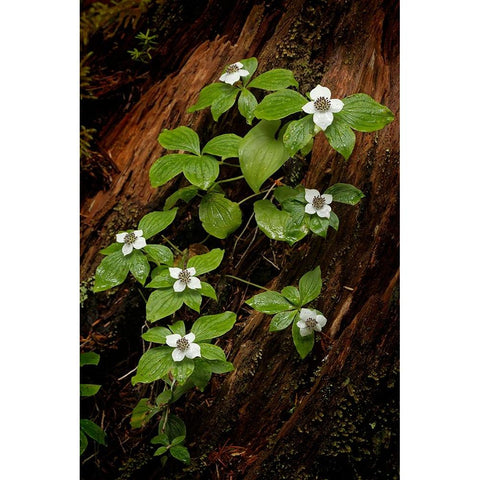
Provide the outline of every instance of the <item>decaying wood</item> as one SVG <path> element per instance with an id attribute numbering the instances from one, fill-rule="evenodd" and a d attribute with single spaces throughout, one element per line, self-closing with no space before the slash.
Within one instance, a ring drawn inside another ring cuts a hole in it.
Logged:
<path id="1" fill-rule="evenodd" d="M 316 306 L 328 319 L 326 335 L 320 336 L 311 355 L 301 362 L 293 347 L 290 331 L 268 333 L 269 316 L 249 311 L 242 302 L 257 292 L 250 287 L 223 279 L 218 282 L 220 308 L 238 311 L 240 321 L 219 345 L 229 346 L 229 358 L 237 370 L 214 380 L 207 394 L 192 394 L 201 404 L 190 402 L 183 413 L 189 428 L 187 443 L 196 461 L 181 474 L 177 464 L 171 467 L 177 478 L 260 479 L 379 479 L 398 478 L 398 265 L 399 97 L 398 6 L 396 1 L 298 1 L 292 2 L 232 2 L 232 14 L 223 24 L 223 34 L 197 44 L 187 28 L 178 41 L 182 57 L 178 70 L 153 83 L 129 112 L 105 129 L 101 136 L 101 147 L 108 153 L 118 169 L 110 188 L 86 200 L 82 207 L 82 280 L 90 278 L 101 258 L 97 250 L 110 243 L 115 232 L 139 220 L 144 213 L 160 206 L 179 180 L 155 190 L 149 186 L 148 171 L 153 162 L 164 152 L 155 139 L 162 129 L 186 125 L 195 129 L 204 143 L 212 136 L 208 111 L 186 114 L 203 86 L 217 80 L 224 65 L 255 55 L 259 61 L 259 73 L 274 67 L 293 69 L 303 94 L 319 83 L 330 86 L 334 99 L 362 91 L 393 110 L 396 120 L 380 132 L 357 134 L 357 142 L 351 159 L 345 163 L 320 134 L 316 138 L 303 184 L 321 190 L 336 182 L 352 183 L 367 195 L 358 206 L 334 205 L 341 222 L 338 232 L 330 230 L 326 240 L 311 236 L 293 247 L 272 242 L 259 234 L 236 271 L 235 267 L 252 237 L 242 239 L 234 258 L 228 258 L 220 273 L 249 274 L 264 267 L 271 269 L 269 289 L 297 283 L 300 276 L 320 264 L 325 285 Z M 133 295 L 126 286 L 116 293 L 121 300 L 110 308 L 105 322 L 117 314 L 130 315 L 124 300 Z M 218 128 L 218 133 L 234 131 L 243 121 L 227 113 Z M 159 463 L 150 462 L 141 478 L 163 478 Z M 209 22 L 216 22 L 214 2 L 208 2 Z M 228 252 L 236 241 L 234 236 L 220 243 Z M 131 351 L 131 363 L 134 367 L 142 351 Z M 208 20 L 201 16 L 191 28 L 197 28 Z M 110 433 L 115 436 L 115 428 L 127 429 L 110 424 Z M 134 391 L 126 379 L 123 389 Z M 262 254 L 277 267 L 269 266 Z M 95 314 L 102 318 L 101 307 Z"/>

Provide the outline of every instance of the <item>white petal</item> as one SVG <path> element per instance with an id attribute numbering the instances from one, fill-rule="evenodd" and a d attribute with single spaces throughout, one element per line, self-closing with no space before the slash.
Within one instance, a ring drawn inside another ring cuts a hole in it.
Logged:
<path id="1" fill-rule="evenodd" d="M 315 124 L 324 130 L 333 122 L 333 114 L 330 112 L 318 112 L 314 114 L 313 119 Z"/>
<path id="2" fill-rule="evenodd" d="M 186 269 L 191 276 L 194 276 L 196 274 L 196 270 L 195 267 L 191 267 Z"/>
<path id="3" fill-rule="evenodd" d="M 342 101 L 338 99 L 331 99 L 331 105 L 329 111 L 336 113 L 340 112 L 343 108 L 344 105 Z"/>
<path id="4" fill-rule="evenodd" d="M 331 91 L 326 87 L 323 87 L 319 85 L 317 85 L 310 93 L 310 97 L 313 101 L 320 97 L 324 97 L 330 99 L 331 95 Z"/>
<path id="5" fill-rule="evenodd" d="M 300 311 L 299 315 L 300 319 L 305 321 L 310 318 L 315 318 L 317 314 L 314 310 L 303 308 Z"/>
<path id="6" fill-rule="evenodd" d="M 304 105 L 302 108 L 303 111 L 308 114 L 313 114 L 317 112 L 317 110 L 314 105 L 314 102 L 312 101 Z"/>
<path id="7" fill-rule="evenodd" d="M 178 279 L 179 277 L 180 272 L 181 274 L 182 269 L 174 267 L 170 267 L 169 270 L 170 276 L 175 279 Z"/>
<path id="8" fill-rule="evenodd" d="M 191 277 L 188 283 L 188 287 L 191 289 L 200 289 L 201 287 L 201 281 L 196 277 Z"/>
<path id="9" fill-rule="evenodd" d="M 186 352 L 181 350 L 177 348 L 175 348 L 172 353 L 172 357 L 174 361 L 179 362 L 177 361 L 181 361 L 185 358 Z"/>
<path id="10" fill-rule="evenodd" d="M 120 243 L 124 243 L 125 239 L 125 237 L 127 234 L 127 232 L 123 232 L 116 235 L 116 241 Z"/>
<path id="11" fill-rule="evenodd" d="M 300 334 L 302 337 L 310 335 L 312 332 L 313 331 L 309 328 L 300 328 Z"/>
<path id="12" fill-rule="evenodd" d="M 133 245 L 131 244 L 124 244 L 122 248 L 122 251 L 124 255 L 127 255 L 131 253 L 133 249 Z"/>
<path id="13" fill-rule="evenodd" d="M 315 329 L 319 328 L 320 329 L 316 331 L 321 331 L 322 328 L 326 325 L 327 321 L 327 319 L 322 315 L 317 315 L 316 318 L 317 325 L 316 325 Z"/>
<path id="14" fill-rule="evenodd" d="M 333 199 L 333 196 L 330 194 L 322 194 L 321 196 L 325 201 L 325 202 L 327 205 L 331 203 Z"/>
<path id="15" fill-rule="evenodd" d="M 315 189 L 309 189 L 305 188 L 305 200 L 309 203 L 313 202 L 313 198 L 320 195 L 319 191 Z"/>
<path id="16" fill-rule="evenodd" d="M 319 217 L 324 218 L 330 218 L 331 207 L 328 205 L 324 205 L 316 212 Z"/>
<path id="17" fill-rule="evenodd" d="M 237 62 L 234 64 L 232 64 L 238 67 L 239 69 L 243 68 L 243 64 L 241 62 Z"/>
<path id="18" fill-rule="evenodd" d="M 139 237 L 134 241 L 133 246 L 135 249 L 140 249 L 146 246 L 146 242 L 145 238 L 141 237 Z"/>
<path id="19" fill-rule="evenodd" d="M 227 83 L 230 83 L 232 85 L 240 79 L 240 75 L 238 71 L 237 72 L 233 72 L 231 75 L 232 79 L 231 80 L 233 81 Z"/>
<path id="20" fill-rule="evenodd" d="M 195 338 L 195 334 L 192 332 L 191 332 L 187 334 L 183 337 L 187 339 L 189 343 L 190 343 L 194 342 Z"/>
<path id="21" fill-rule="evenodd" d="M 173 288 L 175 292 L 181 292 L 185 290 L 186 286 L 186 285 L 183 281 L 179 280 L 178 280 L 174 283 Z"/>
<path id="22" fill-rule="evenodd" d="M 306 328 L 306 324 L 304 320 L 300 320 L 297 322 L 297 326 L 301 329 L 302 329 Z"/>
<path id="23" fill-rule="evenodd" d="M 229 74 L 225 73 L 224 74 L 223 73 L 219 79 L 219 80 L 223 82 L 227 82 L 227 77 L 228 79 Z"/>
<path id="24" fill-rule="evenodd" d="M 192 359 L 196 357 L 201 357 L 200 348 L 199 344 L 191 343 L 189 347 L 185 352 L 187 357 L 188 358 Z"/>
<path id="25" fill-rule="evenodd" d="M 138 237 L 144 236 L 143 235 L 143 230 L 138 230 L 133 232 L 137 238 Z"/>
<path id="26" fill-rule="evenodd" d="M 182 337 L 178 334 L 171 334 L 166 336 L 166 344 L 171 347 L 176 347 L 177 345 L 177 341 L 181 339 Z"/>
<path id="27" fill-rule="evenodd" d="M 305 205 L 305 212 L 309 214 L 314 214 L 317 212 L 311 203 L 309 203 Z"/>
<path id="28" fill-rule="evenodd" d="M 238 73 L 241 77 L 249 75 L 249 74 L 248 70 L 242 69 L 238 71 Z"/>
<path id="29" fill-rule="evenodd" d="M 230 73 L 232 74 L 224 73 L 220 79 L 220 80 L 231 85 L 232 85 L 241 77 L 238 75 L 235 74 L 237 73 Z M 223 76 L 223 80 L 222 78 Z"/>

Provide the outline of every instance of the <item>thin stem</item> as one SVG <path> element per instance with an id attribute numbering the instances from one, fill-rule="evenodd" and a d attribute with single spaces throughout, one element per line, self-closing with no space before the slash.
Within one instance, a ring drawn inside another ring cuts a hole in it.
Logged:
<path id="1" fill-rule="evenodd" d="M 145 303 L 146 305 L 147 301 L 142 291 L 138 288 L 137 289 Z"/>
<path id="2" fill-rule="evenodd" d="M 251 195 L 239 201 L 238 204 L 240 204 L 250 199 L 269 191 L 269 189 L 268 189 L 261 191 L 257 193 Z"/>
<path id="3" fill-rule="evenodd" d="M 242 175 L 239 176 L 222 180 L 221 180 L 215 183 L 217 184 L 224 183 L 234 181 L 244 178 L 244 176 Z"/>
<path id="4" fill-rule="evenodd" d="M 240 165 L 228 163 L 223 161 L 219 161 L 220 166 L 221 165 L 224 165 L 234 167 L 240 168 Z"/>
<path id="5" fill-rule="evenodd" d="M 268 291 L 272 291 L 271 290 L 267 288 L 253 283 L 240 278 L 236 277 L 232 275 L 226 274 L 225 276 L 236 280 L 252 286 L 258 288 Z"/>
<path id="6" fill-rule="evenodd" d="M 178 254 L 182 254 L 183 252 L 166 237 L 163 234 L 162 237 Z"/>

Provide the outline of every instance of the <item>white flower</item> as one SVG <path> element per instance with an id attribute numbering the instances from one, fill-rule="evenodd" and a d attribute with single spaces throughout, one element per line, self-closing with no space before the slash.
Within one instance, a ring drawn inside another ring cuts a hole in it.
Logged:
<path id="1" fill-rule="evenodd" d="M 310 93 L 310 97 L 312 101 L 309 102 L 302 107 L 303 111 L 309 114 L 313 114 L 313 122 L 324 130 L 333 122 L 333 113 L 337 113 L 341 111 L 344 105 L 342 101 L 338 99 L 331 99 L 331 92 L 328 88 L 317 85 Z"/>
<path id="2" fill-rule="evenodd" d="M 130 233 L 126 232 L 120 233 L 116 235 L 116 241 L 119 243 L 124 243 L 122 250 L 123 254 L 126 255 L 130 254 L 133 250 L 133 248 L 140 249 L 146 246 L 146 241 L 143 237 L 143 230 L 138 230 Z"/>
<path id="3" fill-rule="evenodd" d="M 197 270 L 193 267 L 190 268 L 183 269 L 177 268 L 169 268 L 170 276 L 175 279 L 177 279 L 173 286 L 175 292 L 180 292 L 184 291 L 187 286 L 191 289 L 201 289 L 201 284 L 200 280 L 194 276 Z"/>
<path id="4" fill-rule="evenodd" d="M 314 310 L 302 308 L 299 315 L 300 319 L 297 323 L 298 328 L 299 326 L 301 336 L 306 336 L 311 334 L 314 330 L 320 332 L 327 322 L 327 319 L 321 314 Z"/>
<path id="5" fill-rule="evenodd" d="M 243 64 L 239 62 L 230 65 L 226 68 L 224 73 L 220 76 L 220 81 L 233 85 L 236 82 L 242 77 L 249 75 L 248 70 L 243 69 Z"/>
<path id="6" fill-rule="evenodd" d="M 167 345 L 174 348 L 172 355 L 173 360 L 177 362 L 182 361 L 186 357 L 190 359 L 197 357 L 201 357 L 200 348 L 198 344 L 192 343 L 195 339 L 195 333 L 189 333 L 183 337 L 178 334 L 172 334 L 166 336 L 166 341 Z"/>
<path id="7" fill-rule="evenodd" d="M 316 214 L 320 217 L 326 218 L 330 218 L 331 208 L 329 204 L 331 203 L 333 199 L 332 195 L 328 194 L 321 195 L 318 190 L 314 189 L 305 189 L 305 199 L 308 203 L 305 205 L 305 212 L 309 214 Z"/>

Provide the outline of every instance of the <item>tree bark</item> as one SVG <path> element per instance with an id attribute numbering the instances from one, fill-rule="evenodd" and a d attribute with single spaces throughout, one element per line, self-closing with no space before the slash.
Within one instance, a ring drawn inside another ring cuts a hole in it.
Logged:
<path id="1" fill-rule="evenodd" d="M 363 91 L 392 110 L 396 121 L 377 133 L 356 133 L 356 146 L 348 163 L 330 147 L 322 134 L 317 135 L 311 155 L 305 160 L 303 185 L 321 190 L 336 182 L 352 183 L 366 194 L 358 206 L 334 205 L 341 222 L 337 233 L 330 229 L 326 240 L 311 236 L 291 247 L 247 230 L 233 253 L 236 233 L 224 241 L 211 240 L 207 245 L 224 247 L 227 257 L 218 274 L 219 310 L 236 310 L 239 319 L 233 330 L 219 344 L 227 349 L 236 370 L 228 375 L 216 376 L 205 392 L 191 392 L 181 408 L 188 427 L 187 442 L 194 460 L 184 471 L 178 463 L 162 470 L 156 459 L 139 468 L 134 478 L 227 479 L 398 479 L 399 258 L 398 205 L 399 158 L 399 86 L 398 3 L 394 1 L 319 1 L 297 0 L 289 2 L 208 2 L 198 17 L 169 40 L 168 48 L 161 49 L 151 64 L 174 64 L 176 69 L 164 76 L 161 66 L 134 106 L 125 114 L 120 111 L 101 133 L 99 143 L 117 167 L 110 188 L 84 200 L 81 210 L 81 279 L 91 278 L 101 258 L 97 251 L 110 243 L 115 232 L 136 224 L 143 214 L 158 208 L 182 180 L 174 180 L 157 190 L 150 187 L 147 171 L 163 151 L 156 139 L 162 129 L 186 125 L 198 131 L 202 144 L 217 133 L 246 132 L 242 118 L 229 112 L 213 128 L 209 110 L 187 115 L 186 111 L 206 84 L 216 81 L 224 65 L 255 55 L 259 62 L 258 74 L 275 67 L 292 69 L 304 94 L 320 83 L 329 87 L 335 99 Z M 139 399 L 142 387 L 131 387 L 128 377 L 119 382 L 114 379 L 135 366 L 142 352 L 140 343 L 142 303 L 133 281 L 119 288 L 114 296 L 103 293 L 87 300 L 81 327 L 89 347 L 102 345 L 110 371 L 103 380 L 106 393 L 100 400 L 106 410 L 108 434 L 129 446 L 140 434 L 130 432 L 124 418 Z M 298 283 L 299 277 L 320 264 L 324 285 L 316 306 L 328 319 L 325 335 L 318 337 L 312 354 L 300 361 L 292 342 L 290 331 L 268 332 L 270 316 L 250 311 L 242 302 L 259 291 L 235 282 L 228 282 L 220 274 L 231 273 L 275 289 Z M 182 207 L 178 213 L 185 223 L 173 231 L 178 241 L 201 240 L 195 209 Z M 117 453 L 99 468 L 104 478 L 117 478 L 114 473 L 127 460 Z M 109 326 L 113 322 L 120 333 L 136 336 L 125 346 L 116 342 Z M 107 413 L 118 394 L 127 400 L 120 414 Z M 248 195 L 248 186 L 229 191 L 230 199 Z M 252 207 L 245 203 L 244 225 Z M 139 455 L 133 447 L 125 451 L 126 456 Z M 207 308 L 215 312 L 216 305 L 208 302 Z"/>

